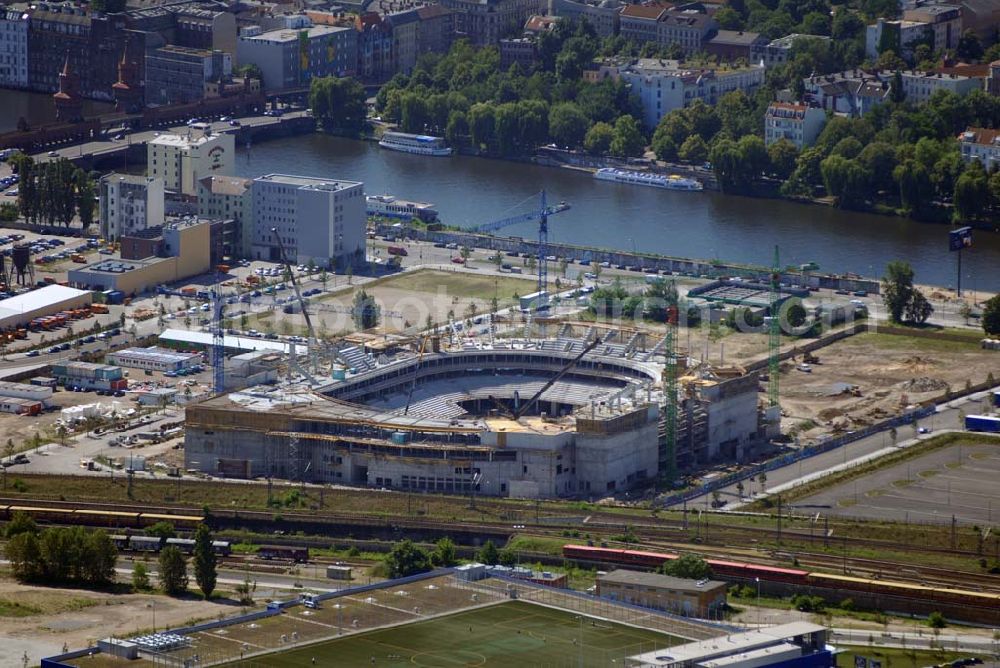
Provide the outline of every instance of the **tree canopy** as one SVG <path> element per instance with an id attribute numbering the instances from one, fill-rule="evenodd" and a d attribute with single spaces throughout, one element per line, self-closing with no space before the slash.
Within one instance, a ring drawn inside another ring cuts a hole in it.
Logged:
<path id="1" fill-rule="evenodd" d="M 685 554 L 676 559 L 666 561 L 660 570 L 663 574 L 681 578 L 701 580 L 711 577 L 712 573 L 711 569 L 706 560 L 698 555 L 692 554 Z"/>
<path id="2" fill-rule="evenodd" d="M 404 577 L 424 572 L 431 570 L 431 562 L 427 553 L 409 540 L 405 539 L 397 544 L 388 554 L 385 559 L 390 578 Z"/>

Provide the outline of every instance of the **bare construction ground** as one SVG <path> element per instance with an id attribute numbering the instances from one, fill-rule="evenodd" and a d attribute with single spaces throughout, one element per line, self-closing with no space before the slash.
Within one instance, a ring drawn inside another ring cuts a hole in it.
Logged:
<path id="1" fill-rule="evenodd" d="M 781 377 L 781 403 L 785 417 L 782 431 L 795 433 L 805 440 L 825 434 L 852 430 L 900 413 L 906 406 L 942 396 L 949 388 L 956 392 L 962 390 L 968 381 L 974 384 L 985 381 L 990 373 L 1000 379 L 1000 352 L 981 349 L 976 341 L 968 343 L 873 333 L 864 333 L 843 340 L 816 351 L 821 363 L 811 365 L 811 372 L 800 371 L 793 363 L 783 363 Z"/>
<path id="2" fill-rule="evenodd" d="M 1000 516 L 1000 499 L 997 480 L 1000 475 L 1000 447 L 995 444 L 956 445 L 931 452 L 843 483 L 797 501 L 796 505 L 827 506 L 829 514 L 881 520 L 948 523 L 954 514 L 957 521 L 965 523 L 988 524 Z"/>

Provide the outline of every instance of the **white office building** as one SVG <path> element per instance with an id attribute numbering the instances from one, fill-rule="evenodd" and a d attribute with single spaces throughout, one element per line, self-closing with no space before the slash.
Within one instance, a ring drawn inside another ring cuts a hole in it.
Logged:
<path id="1" fill-rule="evenodd" d="M 279 261 L 282 246 L 290 261 L 302 264 L 311 261 L 318 266 L 340 268 L 364 255 L 366 228 L 366 203 L 361 182 L 277 174 L 270 174 L 253 179 L 253 202 L 254 237 L 252 249 L 254 259 Z"/>
<path id="2" fill-rule="evenodd" d="M 12 7 L 0 10 L 0 87 L 9 88 L 28 88 L 28 31 L 30 14 L 27 9 L 16 9 Z"/>
<path id="3" fill-rule="evenodd" d="M 710 106 L 716 104 L 721 96 L 731 91 L 742 90 L 749 94 L 764 83 L 765 68 L 759 65 L 730 69 L 703 69 L 687 67 L 674 60 L 650 59 L 640 59 L 632 65 L 618 71 L 618 76 L 631 85 L 631 90 L 640 100 L 643 110 L 643 123 L 649 129 L 655 128 L 664 115 L 673 110 L 688 106 L 698 98 Z"/>
<path id="4" fill-rule="evenodd" d="M 198 181 L 203 177 L 215 175 L 230 176 L 234 174 L 235 137 L 231 134 L 213 134 L 197 130 L 190 130 L 179 134 L 162 134 L 152 139 L 147 146 L 147 171 L 150 176 L 162 179 L 167 191 L 193 197 L 198 194 Z"/>
<path id="5" fill-rule="evenodd" d="M 786 139 L 796 146 L 800 151 L 813 143 L 821 131 L 826 122 L 826 113 L 820 109 L 801 104 L 778 102 L 771 102 L 765 114 L 765 143 L 768 147 L 781 139 Z"/>
<path id="6" fill-rule="evenodd" d="M 162 178 L 142 175 L 112 173 L 101 177 L 99 191 L 101 236 L 106 239 L 115 240 L 125 235 L 162 225 L 164 221 L 164 182 Z"/>

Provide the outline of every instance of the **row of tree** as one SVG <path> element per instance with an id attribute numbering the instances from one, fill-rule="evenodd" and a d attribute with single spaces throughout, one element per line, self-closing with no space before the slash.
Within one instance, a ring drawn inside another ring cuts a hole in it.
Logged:
<path id="1" fill-rule="evenodd" d="M 427 552 L 407 539 L 400 542 L 386 555 L 385 562 L 388 576 L 392 578 L 404 577 L 430 571 L 433 568 L 449 567 L 458 564 L 457 553 L 453 541 L 446 537 L 437 541 L 433 551 Z M 500 549 L 488 539 L 476 553 L 476 560 L 484 564 L 514 566 L 518 561 L 516 552 L 508 548 Z"/>
<path id="2" fill-rule="evenodd" d="M 217 558 L 212 546 L 213 538 L 210 530 L 205 524 L 199 524 L 194 535 L 194 545 L 192 558 L 196 583 L 206 599 L 211 597 L 217 583 Z M 165 594 L 176 596 L 187 593 L 189 583 L 187 571 L 187 565 L 184 555 L 176 546 L 170 545 L 161 550 L 158 561 L 158 572 L 160 585 Z M 136 589 L 148 588 L 149 584 L 143 570 L 139 576 L 134 570 L 133 583 Z"/>
<path id="3" fill-rule="evenodd" d="M 94 181 L 90 174 L 76 167 L 68 160 L 63 158 L 39 164 L 26 154 L 18 154 L 10 160 L 19 177 L 18 209 L 26 221 L 51 225 L 58 223 L 68 226 L 77 214 L 85 228 L 93 223 L 96 205 Z"/>
<path id="4" fill-rule="evenodd" d="M 42 582 L 46 584 L 63 584 L 104 587 L 114 583 L 117 549 L 104 530 L 88 531 L 80 527 L 63 528 L 57 527 L 40 530 L 32 519 L 23 513 L 17 513 L 7 528 L 6 533 L 8 540 L 5 550 L 6 557 L 10 562 L 13 575 L 21 582 Z"/>

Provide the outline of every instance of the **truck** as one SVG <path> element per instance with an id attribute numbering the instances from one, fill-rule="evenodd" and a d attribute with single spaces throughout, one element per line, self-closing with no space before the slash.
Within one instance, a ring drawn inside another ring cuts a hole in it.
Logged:
<path id="1" fill-rule="evenodd" d="M 1000 433 L 1000 417 L 981 415 L 969 415 L 965 417 L 965 428 L 967 431 L 997 433 Z"/>
<path id="2" fill-rule="evenodd" d="M 389 255 L 404 256 L 408 256 L 408 251 L 404 247 L 398 246 L 390 246 L 386 249 Z"/>

